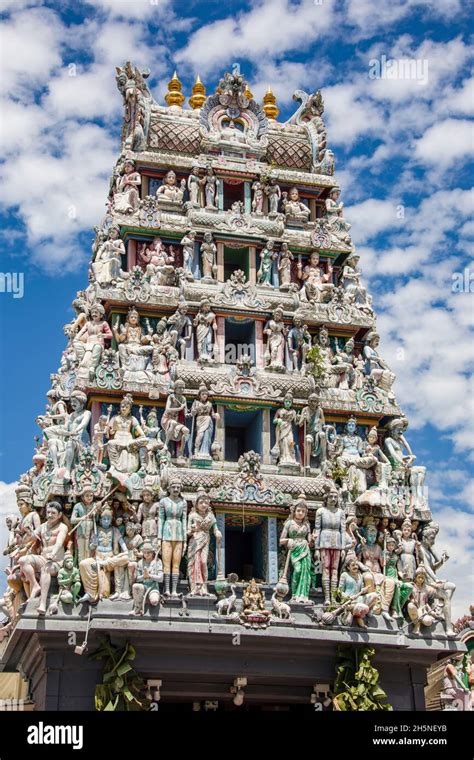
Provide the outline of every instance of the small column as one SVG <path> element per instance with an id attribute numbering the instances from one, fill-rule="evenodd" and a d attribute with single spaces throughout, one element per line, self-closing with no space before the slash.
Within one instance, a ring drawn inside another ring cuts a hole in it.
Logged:
<path id="1" fill-rule="evenodd" d="M 224 282 L 224 243 L 221 241 L 217 241 L 217 278 L 219 282 Z"/>
<path id="2" fill-rule="evenodd" d="M 245 213 L 251 213 L 252 209 L 251 202 L 251 184 L 249 181 L 245 181 L 247 182 L 244 182 L 244 203 Z"/>
<path id="3" fill-rule="evenodd" d="M 316 206 L 316 199 L 314 198 L 310 198 L 309 200 L 310 216 L 310 221 L 315 221 L 317 217 Z"/>
<path id="4" fill-rule="evenodd" d="M 217 195 L 218 203 L 218 209 L 222 211 L 224 210 L 224 181 L 220 178 L 218 185 L 218 191 Z"/>
<path id="5" fill-rule="evenodd" d="M 149 193 L 149 179 L 150 179 L 148 175 L 141 175 L 141 198 L 145 198 Z"/>
<path id="6" fill-rule="evenodd" d="M 97 423 L 101 414 L 101 403 L 98 401 L 93 401 L 90 408 L 91 413 L 90 430 L 90 437 L 92 441 L 92 434 L 93 436 L 94 427 Z"/>
<path id="7" fill-rule="evenodd" d="M 222 562 L 222 572 L 225 578 L 226 573 L 225 564 L 225 513 L 219 511 L 216 515 L 217 528 L 220 532 L 222 536 L 221 542 Z"/>
<path id="8" fill-rule="evenodd" d="M 257 270 L 256 259 L 256 246 L 249 246 L 249 281 L 252 285 L 256 285 L 256 274 Z"/>
<path id="9" fill-rule="evenodd" d="M 277 519 L 274 517 L 269 517 L 268 519 L 267 539 L 268 543 L 267 549 L 268 553 L 268 583 L 275 584 L 278 582 L 278 547 L 277 524 Z"/>
<path id="10" fill-rule="evenodd" d="M 216 317 L 217 325 L 217 332 L 218 354 L 218 361 L 224 364 L 225 360 L 225 317 L 221 316 Z"/>
<path id="11" fill-rule="evenodd" d="M 130 272 L 137 263 L 137 245 L 138 241 L 133 239 L 129 239 L 127 247 L 127 271 Z"/>
<path id="12" fill-rule="evenodd" d="M 259 320 L 255 322 L 255 363 L 256 367 L 262 369 L 264 366 L 264 349 L 265 351 L 263 336 L 263 322 Z"/>
<path id="13" fill-rule="evenodd" d="M 262 451 L 263 453 L 262 460 L 264 464 L 270 464 L 271 462 L 270 452 L 271 448 L 271 426 L 270 409 L 266 408 L 262 410 Z"/>

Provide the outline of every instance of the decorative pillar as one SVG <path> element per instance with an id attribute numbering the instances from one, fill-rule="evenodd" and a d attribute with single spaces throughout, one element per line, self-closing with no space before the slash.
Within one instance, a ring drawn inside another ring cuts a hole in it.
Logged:
<path id="1" fill-rule="evenodd" d="M 218 355 L 218 361 L 224 364 L 225 360 L 225 317 L 221 316 L 216 317 L 217 325 L 217 333 Z"/>
<path id="2" fill-rule="evenodd" d="M 245 213 L 251 213 L 252 209 L 251 202 L 251 183 L 248 181 L 244 181 L 244 203 Z"/>
<path id="3" fill-rule="evenodd" d="M 274 584 L 278 582 L 278 547 L 277 524 L 277 517 L 270 517 L 266 519 L 268 524 L 267 535 L 267 539 L 268 543 L 267 547 L 268 555 L 268 576 L 267 583 Z"/>
<path id="4" fill-rule="evenodd" d="M 134 239 L 129 239 L 127 246 L 127 271 L 130 272 L 137 263 L 137 245 L 138 241 Z"/>
<path id="5" fill-rule="evenodd" d="M 262 460 L 264 464 L 270 464 L 271 462 L 270 452 L 271 448 L 271 426 L 270 409 L 265 407 L 262 411 Z"/>
<path id="6" fill-rule="evenodd" d="M 217 404 L 216 407 L 217 412 L 219 415 L 219 420 L 217 421 L 215 439 L 217 443 L 221 445 L 221 452 L 223 460 L 225 460 L 225 407 L 221 404 Z"/>
<path id="7" fill-rule="evenodd" d="M 141 175 L 141 198 L 145 198 L 149 193 L 149 179 L 150 179 L 148 175 Z"/>
<path id="8" fill-rule="evenodd" d="M 91 413 L 90 430 L 90 437 L 92 441 L 92 434 L 93 436 L 94 427 L 98 422 L 99 418 L 101 414 L 101 402 L 97 401 L 93 401 L 90 408 Z"/>
<path id="9" fill-rule="evenodd" d="M 222 573 L 225 577 L 226 573 L 225 564 L 225 512 L 218 512 L 216 516 L 217 527 L 220 532 L 222 536 L 221 542 L 222 562 Z"/>
<path id="10" fill-rule="evenodd" d="M 217 241 L 217 278 L 219 282 L 224 282 L 224 243 L 221 241 Z"/>
<path id="11" fill-rule="evenodd" d="M 249 246 L 249 281 L 252 285 L 256 285 L 256 274 L 257 270 L 256 257 L 256 246 Z"/>
<path id="12" fill-rule="evenodd" d="M 263 322 L 259 320 L 255 322 L 255 363 L 256 367 L 262 369 L 264 366 L 264 350 L 265 350 L 263 338 Z"/>
<path id="13" fill-rule="evenodd" d="M 218 184 L 218 209 L 222 211 L 224 210 L 224 181 L 221 179 Z"/>
<path id="14" fill-rule="evenodd" d="M 309 200 L 310 216 L 310 221 L 315 221 L 317 217 L 316 206 L 316 199 L 314 198 L 310 198 Z"/>

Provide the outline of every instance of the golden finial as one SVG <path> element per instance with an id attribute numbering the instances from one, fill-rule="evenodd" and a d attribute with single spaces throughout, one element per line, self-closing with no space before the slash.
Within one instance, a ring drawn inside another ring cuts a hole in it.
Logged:
<path id="1" fill-rule="evenodd" d="M 205 87 L 202 83 L 199 75 L 198 75 L 192 89 L 192 95 L 189 99 L 189 103 L 192 109 L 201 109 L 206 100 L 206 91 Z"/>
<path id="2" fill-rule="evenodd" d="M 244 96 L 250 100 L 253 100 L 253 94 L 250 89 L 248 83 L 246 84 L 246 88 L 244 92 Z"/>
<path id="3" fill-rule="evenodd" d="M 175 71 L 172 78 L 168 84 L 168 91 L 165 97 L 165 100 L 168 106 L 175 106 L 173 105 L 181 106 L 185 100 L 185 98 L 181 91 L 182 89 L 182 84 L 178 78 L 176 70 Z"/>
<path id="4" fill-rule="evenodd" d="M 269 86 L 267 92 L 263 98 L 263 109 L 267 117 L 271 119 L 275 120 L 280 112 L 280 111 L 276 104 L 276 98 Z"/>

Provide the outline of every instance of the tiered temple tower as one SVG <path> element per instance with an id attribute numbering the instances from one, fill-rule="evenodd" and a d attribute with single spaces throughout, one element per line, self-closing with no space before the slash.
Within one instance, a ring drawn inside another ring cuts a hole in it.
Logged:
<path id="1" fill-rule="evenodd" d="M 116 73 L 124 105 L 122 149 L 112 177 L 106 216 L 96 229 L 88 285 L 73 302 L 77 317 L 65 328 L 67 343 L 53 381 L 32 467 L 19 481 L 19 516 L 10 516 L 10 576 L 2 606 L 9 618 L 3 630 L 3 662 L 6 669 L 22 668 L 38 708 L 92 709 L 94 687 L 100 680 L 97 663 L 75 654 L 69 634 L 75 631 L 78 644 L 87 630 L 90 649 L 101 634 L 112 631 L 115 642 L 131 641 L 137 649 L 136 667 L 145 680 L 161 681 L 162 705 L 217 701 L 221 710 L 232 706 L 238 678 L 238 702 L 270 707 L 308 706 L 332 688 L 337 644 L 374 644 L 382 683 L 395 709 L 422 709 L 426 669 L 439 654 L 459 648 L 452 636 L 450 606 L 454 585 L 436 577 L 446 557 L 432 548 L 439 528 L 432 521 L 424 487 L 425 468 L 417 464 L 404 434 L 408 424 L 393 394 L 394 374 L 380 355 L 372 300 L 364 287 L 334 173 L 334 157 L 327 143 L 321 93 L 296 92 L 297 111 L 283 124 L 271 89 L 259 105 L 239 71 L 225 74 L 211 96 L 198 77 L 187 107 L 176 72 L 169 83 L 165 106 L 156 103 L 147 87 L 147 75 L 128 63 Z"/>

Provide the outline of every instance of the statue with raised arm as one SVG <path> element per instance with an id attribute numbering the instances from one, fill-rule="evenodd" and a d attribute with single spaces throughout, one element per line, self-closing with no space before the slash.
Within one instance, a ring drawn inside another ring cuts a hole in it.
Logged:
<path id="1" fill-rule="evenodd" d="M 186 444 L 190 434 L 190 430 L 185 423 L 186 416 L 188 416 L 187 402 L 184 393 L 185 383 L 179 379 L 174 382 L 172 391 L 168 395 L 161 423 L 165 434 L 165 448 L 169 448 L 169 443 L 172 442 L 176 444 L 176 455 L 178 459 L 183 457 Z"/>
<path id="2" fill-rule="evenodd" d="M 87 396 L 82 391 L 76 390 L 71 393 L 70 402 L 71 412 L 68 416 L 66 423 L 62 425 L 53 425 L 44 429 L 43 433 L 55 471 L 64 467 L 62 477 L 64 481 L 70 482 L 72 470 L 85 446 L 89 445 L 88 428 L 92 413 L 84 408 L 87 402 Z"/>
<path id="3" fill-rule="evenodd" d="M 159 502 L 158 525 L 158 551 L 162 555 L 164 571 L 164 590 L 165 596 L 174 598 L 178 597 L 177 589 L 179 578 L 179 569 L 182 557 L 186 549 L 187 539 L 187 507 L 186 502 L 181 495 L 181 482 L 175 478 L 170 480 L 168 488 L 168 496 L 163 497 Z"/>
<path id="4" fill-rule="evenodd" d="M 425 569 L 428 581 L 434 588 L 436 592 L 436 596 L 442 600 L 444 609 L 443 611 L 445 628 L 448 635 L 453 635 L 453 630 L 451 616 L 451 599 L 457 586 L 452 582 L 442 580 L 438 578 L 437 573 L 438 569 L 443 566 L 450 557 L 445 550 L 440 557 L 435 553 L 434 546 L 437 535 L 440 527 L 432 522 L 423 527 L 421 543 L 418 547 L 418 551 L 419 561 L 422 562 Z"/>
<path id="5" fill-rule="evenodd" d="M 118 226 L 112 225 L 108 230 L 106 240 L 99 246 L 91 267 L 95 282 L 102 286 L 115 285 L 122 275 L 122 257 L 126 252 L 124 243 L 120 237 L 120 231 Z"/>
<path id="6" fill-rule="evenodd" d="M 180 359 L 186 359 L 186 349 L 190 346 L 192 337 L 192 324 L 191 319 L 188 315 L 188 307 L 185 301 L 179 303 L 176 312 L 167 319 L 167 330 L 170 336 L 172 346 L 178 350 Z"/>
<path id="7" fill-rule="evenodd" d="M 110 341 L 113 336 L 108 322 L 104 319 L 105 311 L 101 303 L 96 303 L 91 308 L 89 317 L 73 339 L 73 347 L 78 365 L 78 371 L 81 375 L 81 371 L 86 374 L 88 380 L 93 381 L 95 377 L 96 370 L 100 363 L 106 341 Z"/>

